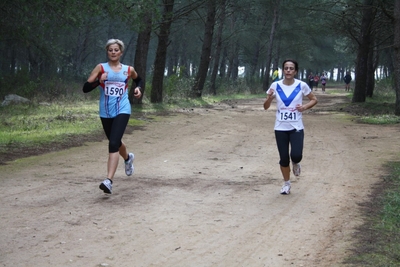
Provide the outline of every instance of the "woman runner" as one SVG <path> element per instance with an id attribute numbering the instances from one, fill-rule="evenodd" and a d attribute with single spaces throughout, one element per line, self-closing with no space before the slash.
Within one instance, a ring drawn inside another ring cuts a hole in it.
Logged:
<path id="1" fill-rule="evenodd" d="M 134 153 L 128 153 L 126 145 L 121 141 L 130 117 L 131 111 L 131 106 L 128 97 L 128 83 L 130 78 L 135 82 L 134 97 L 141 98 L 141 87 L 142 81 L 132 66 L 121 64 L 120 59 L 124 50 L 124 45 L 122 41 L 117 39 L 109 39 L 106 44 L 106 49 L 108 58 L 108 62 L 98 64 L 93 70 L 83 88 L 83 93 L 87 93 L 100 85 L 100 94 L 99 111 L 100 117 L 104 131 L 109 141 L 108 149 L 109 153 L 107 167 L 107 178 L 100 184 L 99 188 L 108 194 L 112 194 L 112 188 L 113 180 L 118 164 L 120 155 L 125 161 L 125 172 L 127 176 L 133 175 L 134 169 L 133 163 L 134 157 Z"/>
<path id="2" fill-rule="evenodd" d="M 300 163 L 303 155 L 304 133 L 304 126 L 302 120 L 302 113 L 306 110 L 311 108 L 317 104 L 317 99 L 310 88 L 306 83 L 295 78 L 298 71 L 298 64 L 295 60 L 289 59 L 283 62 L 282 66 L 284 79 L 277 82 L 273 82 L 267 92 L 267 97 L 264 103 L 264 109 L 267 110 L 270 108 L 272 100 L 276 98 L 277 106 L 276 118 L 274 128 L 276 141 L 280 159 L 279 163 L 284 182 L 280 192 L 282 194 L 290 194 L 291 185 L 290 180 L 290 160 L 292 163 L 294 176 L 299 176 L 301 171 L 301 167 Z M 303 105 L 303 96 L 307 96 L 309 100 L 308 103 Z"/>

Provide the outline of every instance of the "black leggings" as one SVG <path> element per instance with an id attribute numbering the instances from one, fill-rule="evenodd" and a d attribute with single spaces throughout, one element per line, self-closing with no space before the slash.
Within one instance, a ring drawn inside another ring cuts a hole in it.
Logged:
<path id="1" fill-rule="evenodd" d="M 296 131 L 298 130 L 284 131 L 279 131 L 275 130 L 276 141 L 280 157 L 280 163 L 279 161 L 280 166 L 285 167 L 289 166 L 291 158 L 293 163 L 299 163 L 302 159 L 302 155 L 304 140 L 304 130 Z M 289 143 L 291 149 L 289 157 Z"/>
<path id="2" fill-rule="evenodd" d="M 101 118 L 102 125 L 105 133 L 109 141 L 109 153 L 113 153 L 118 152 L 120 147 L 122 144 L 122 138 L 130 117 L 130 114 L 120 114 L 113 118 Z"/>

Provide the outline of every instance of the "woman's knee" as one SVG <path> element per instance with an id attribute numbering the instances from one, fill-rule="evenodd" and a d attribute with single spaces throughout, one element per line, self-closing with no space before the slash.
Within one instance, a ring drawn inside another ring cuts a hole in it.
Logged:
<path id="1" fill-rule="evenodd" d="M 296 155 L 291 155 L 291 158 L 292 162 L 297 163 L 299 163 L 302 159 L 302 154 L 297 154 L 299 155 L 294 154 Z"/>
<path id="2" fill-rule="evenodd" d="M 109 144 L 109 153 L 113 153 L 118 152 L 121 145 L 121 141 L 110 141 Z"/>
<path id="3" fill-rule="evenodd" d="M 279 163 L 280 165 L 280 166 L 284 167 L 288 167 L 290 162 L 289 159 L 281 159 Z"/>

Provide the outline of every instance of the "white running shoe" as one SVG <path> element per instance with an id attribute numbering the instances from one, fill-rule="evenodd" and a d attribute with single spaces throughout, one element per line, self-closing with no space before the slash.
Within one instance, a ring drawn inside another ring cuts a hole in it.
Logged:
<path id="1" fill-rule="evenodd" d="M 286 184 L 286 182 L 282 187 L 280 193 L 283 194 L 287 195 L 290 194 L 291 185 L 290 184 Z"/>
<path id="2" fill-rule="evenodd" d="M 109 179 L 105 179 L 100 185 L 99 188 L 105 192 L 103 193 L 112 194 L 112 184 L 110 180 Z"/>
<path id="3" fill-rule="evenodd" d="M 131 176 L 134 172 L 134 168 L 133 163 L 134 159 L 134 155 L 133 153 L 129 153 L 129 158 L 126 162 L 125 160 L 125 172 L 127 176 Z"/>
<path id="4" fill-rule="evenodd" d="M 301 172 L 301 167 L 300 163 L 293 163 L 293 168 L 292 166 L 293 172 L 293 173 L 295 176 L 299 176 Z"/>

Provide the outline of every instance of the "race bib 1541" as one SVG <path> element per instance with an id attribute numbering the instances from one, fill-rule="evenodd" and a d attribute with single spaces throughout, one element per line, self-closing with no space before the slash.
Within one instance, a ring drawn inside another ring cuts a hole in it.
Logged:
<path id="1" fill-rule="evenodd" d="M 284 121 L 288 122 L 293 121 L 298 121 L 300 117 L 299 114 L 300 113 L 296 110 L 279 110 L 278 115 L 278 120 L 280 121 Z"/>

